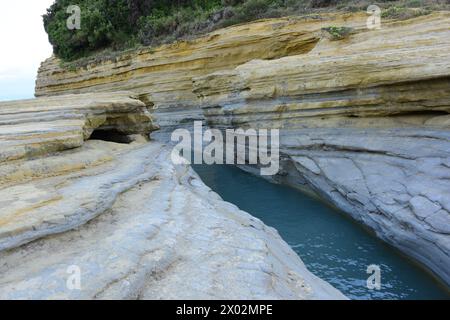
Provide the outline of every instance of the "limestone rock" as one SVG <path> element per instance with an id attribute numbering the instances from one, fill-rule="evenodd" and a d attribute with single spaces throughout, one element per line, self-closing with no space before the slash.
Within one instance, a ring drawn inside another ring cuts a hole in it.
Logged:
<path id="1" fill-rule="evenodd" d="M 280 237 L 276 231 L 232 205 L 221 200 L 219 196 L 206 187 L 192 169 L 184 165 L 174 166 L 170 160 L 171 148 L 133 136 L 129 143 L 119 143 L 88 139 L 93 130 L 116 130 L 128 134 L 147 134 L 154 128 L 143 103 L 124 93 L 63 96 L 33 100 L 2 103 L 0 107 L 0 205 L 0 299 L 296 299 L 346 299 L 339 291 L 309 272 L 296 254 Z M 71 275 L 79 270 L 80 288 L 71 286 Z"/>
<path id="2" fill-rule="evenodd" d="M 167 136 L 173 129 L 185 125 L 190 126 L 193 120 L 204 119 L 197 96 L 193 91 L 193 78 L 209 74 L 216 71 L 231 69 L 244 63 L 256 59 L 274 59 L 306 53 L 313 49 L 321 37 L 321 28 L 331 24 L 346 24 L 357 27 L 365 26 L 367 15 L 332 14 L 318 18 L 314 17 L 284 18 L 263 20 L 218 30 L 192 41 L 182 41 L 154 48 L 147 48 L 127 52 L 115 58 L 99 62 L 93 61 L 80 68 L 63 69 L 59 60 L 53 57 L 43 62 L 39 70 L 36 86 L 36 96 L 45 96 L 61 94 L 125 90 L 136 92 L 152 111 L 155 122 L 162 128 L 152 136 L 167 141 Z"/>
<path id="3" fill-rule="evenodd" d="M 129 92 L 117 92 L 113 93 L 107 93 L 71 95 L 16 101 L 0 102 L 0 162 L 32 157 L 81 146 L 84 140 L 88 139 L 94 130 L 108 130 L 113 129 L 124 134 L 142 133 L 147 134 L 158 128 L 153 124 L 151 116 L 144 103 L 137 99 Z"/>
<path id="4" fill-rule="evenodd" d="M 450 157 L 450 12 L 439 12 L 403 21 L 383 21 L 381 30 L 366 30 L 366 14 L 332 14 L 319 17 L 270 19 L 219 30 L 196 40 L 126 53 L 112 60 L 91 64 L 73 71 L 61 69 L 58 59 L 52 58 L 43 63 L 39 72 L 36 90 L 38 96 L 59 94 L 127 90 L 135 91 L 162 128 L 160 138 L 165 140 L 173 128 L 190 125 L 194 119 L 206 119 L 210 126 L 218 128 L 281 128 L 282 171 L 289 173 L 274 177 L 275 181 L 285 183 L 314 192 L 371 228 L 380 237 L 430 268 L 446 282 L 450 284 L 450 242 L 448 232 L 450 209 L 449 161 Z M 349 37 L 339 41 L 330 41 L 320 30 L 331 25 L 353 28 Z M 79 134 L 69 145 L 80 145 Z"/>
<path id="5" fill-rule="evenodd" d="M 450 240 L 449 236 L 450 216 L 450 168 L 447 163 L 450 158 L 450 128 L 448 124 L 450 103 L 450 13 L 442 12 L 400 22 L 384 23 L 381 30 L 355 30 L 349 38 L 341 41 L 320 40 L 312 51 L 304 54 L 272 60 L 255 60 L 231 70 L 220 71 L 194 79 L 194 90 L 202 100 L 206 120 L 210 126 L 220 128 L 279 128 L 281 132 L 282 172 L 289 173 L 274 177 L 273 180 L 313 191 L 327 201 L 347 212 L 353 217 L 372 229 L 378 236 L 427 266 L 449 284 L 450 280 Z"/>

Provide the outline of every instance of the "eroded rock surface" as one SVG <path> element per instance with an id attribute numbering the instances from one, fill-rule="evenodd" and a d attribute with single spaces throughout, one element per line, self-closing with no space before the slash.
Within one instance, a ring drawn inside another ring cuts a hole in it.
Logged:
<path id="1" fill-rule="evenodd" d="M 346 299 L 341 293 L 309 272 L 299 258 L 275 231 L 236 207 L 223 201 L 205 185 L 188 166 L 174 166 L 170 159 L 171 148 L 155 142 L 149 142 L 142 136 L 133 136 L 127 144 L 88 139 L 94 130 L 116 130 L 125 134 L 145 134 L 154 129 L 143 103 L 124 93 L 73 95 L 0 104 L 0 208 L 0 299 L 307 299 Z M 74 287 L 71 276 L 80 270 L 81 290 Z"/>
<path id="2" fill-rule="evenodd" d="M 383 21 L 381 30 L 368 30 L 366 26 L 367 14 L 343 14 L 293 19 L 289 18 L 265 20 L 217 31 L 198 40 L 127 53 L 112 61 L 91 64 L 73 71 L 63 70 L 55 58 L 45 61 L 40 70 L 36 90 L 37 96 L 97 91 L 131 90 L 136 91 L 162 127 L 162 140 L 175 128 L 185 125 L 191 127 L 192 120 L 205 118 L 210 126 L 221 128 L 281 128 L 282 174 L 272 179 L 314 192 L 372 228 L 379 236 L 426 265 L 449 284 L 450 280 L 449 200 L 450 58 L 450 16 L 448 12 L 441 12 L 403 21 Z M 352 28 L 349 37 L 334 42 L 323 29 L 332 25 Z"/>
<path id="3" fill-rule="evenodd" d="M 158 128 L 153 123 L 150 114 L 142 101 L 136 99 L 135 95 L 129 92 L 116 92 L 112 93 L 104 93 L 60 96 L 26 100 L 0 102 L 0 163 L 19 159 L 48 154 L 48 153 L 82 146 L 84 140 L 88 139 L 95 130 L 104 131 L 113 130 L 119 134 L 128 135 L 137 134 L 148 134 Z"/>
<path id="4" fill-rule="evenodd" d="M 194 79 L 195 92 L 203 99 L 205 116 L 210 126 L 221 128 L 281 128 L 282 174 L 272 179 L 303 189 L 311 190 L 371 228 L 380 237 L 426 265 L 448 283 L 450 283 L 450 121 L 450 13 L 439 13 L 415 19 L 384 25 L 382 29 L 374 31 L 356 30 L 347 40 L 335 41 L 323 38 L 310 53 L 268 61 L 256 60 L 231 70 L 218 72 Z"/>
<path id="5" fill-rule="evenodd" d="M 129 90 L 136 92 L 152 111 L 156 123 L 160 126 L 161 130 L 153 134 L 154 139 L 167 140 L 168 135 L 175 129 L 184 126 L 190 129 L 192 121 L 204 119 L 198 97 L 193 91 L 193 78 L 209 74 L 221 70 L 228 70 L 254 59 L 274 59 L 306 53 L 313 49 L 322 36 L 321 28 L 328 25 L 345 23 L 349 25 L 360 26 L 365 25 L 366 15 L 340 15 L 297 17 L 263 20 L 218 30 L 192 41 L 181 41 L 173 44 L 127 52 L 113 59 L 89 63 L 85 67 L 65 69 L 60 66 L 60 61 L 54 57 L 43 62 L 39 70 L 36 88 L 36 96 L 45 96 L 72 93 L 80 93 L 106 91 Z"/>

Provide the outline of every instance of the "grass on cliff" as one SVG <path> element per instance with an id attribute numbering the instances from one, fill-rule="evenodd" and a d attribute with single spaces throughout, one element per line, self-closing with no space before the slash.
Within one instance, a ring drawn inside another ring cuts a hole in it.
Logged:
<path id="1" fill-rule="evenodd" d="M 345 12 L 366 11 L 369 5 L 376 4 L 382 8 L 382 19 L 406 19 L 429 13 L 435 10 L 450 10 L 450 0 L 400 0 L 396 1 L 384 0 L 377 1 L 367 0 L 220 0 L 77 0 L 81 10 L 82 24 L 81 30 L 68 30 L 66 26 L 67 15 L 66 10 L 73 0 L 56 0 L 44 16 L 44 25 L 56 56 L 62 58 L 64 68 L 73 69 L 94 62 L 111 59 L 129 49 L 134 49 L 146 46 L 155 46 L 180 40 L 187 40 L 220 28 L 264 18 L 272 18 L 286 16 L 298 16 L 338 11 Z M 329 30 L 330 34 L 338 39 L 345 34 L 347 30 Z"/>

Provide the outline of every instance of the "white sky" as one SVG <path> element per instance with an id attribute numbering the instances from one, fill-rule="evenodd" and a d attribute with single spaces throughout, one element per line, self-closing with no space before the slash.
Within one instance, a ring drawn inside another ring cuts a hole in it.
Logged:
<path id="1" fill-rule="evenodd" d="M 52 50 L 43 27 L 42 16 L 54 0 L 0 0 L 0 38 L 1 42 L 0 55 L 0 100 L 5 100 L 27 98 L 33 97 L 34 93 L 34 83 L 40 62 L 51 56 Z"/>

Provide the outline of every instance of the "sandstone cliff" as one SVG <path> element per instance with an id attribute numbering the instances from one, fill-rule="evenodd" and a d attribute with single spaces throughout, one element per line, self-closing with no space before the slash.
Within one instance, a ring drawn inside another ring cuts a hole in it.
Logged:
<path id="1" fill-rule="evenodd" d="M 195 119 L 206 119 L 209 125 L 223 129 L 232 127 L 281 128 L 283 171 L 272 180 L 314 192 L 368 226 L 380 237 L 426 265 L 450 284 L 450 193 L 450 115 L 450 13 L 442 12 L 403 21 L 383 21 L 382 30 L 367 30 L 365 15 L 357 14 L 267 20 L 220 30 L 200 39 L 126 54 L 113 61 L 106 61 L 73 71 L 67 71 L 61 68 L 57 59 L 51 58 L 41 65 L 35 94 L 45 95 L 99 91 L 132 90 L 138 94 L 162 129 L 160 139 L 167 139 L 164 134 Z M 323 29 L 331 25 L 344 26 L 352 29 L 348 38 L 334 42 Z"/>
<path id="2" fill-rule="evenodd" d="M 228 71 L 218 72 L 194 79 L 195 92 L 201 97 L 208 124 L 215 127 L 280 128 L 284 170 L 287 175 L 275 177 L 276 181 L 311 190 L 371 228 L 380 237 L 426 265 L 450 284 L 450 177 L 450 28 L 450 14 L 442 13 L 384 26 L 381 30 L 356 32 L 344 41 L 321 40 L 310 53 L 269 61 L 253 61 Z"/>
<path id="3" fill-rule="evenodd" d="M 170 149 L 159 143 L 148 141 L 148 133 L 156 129 L 144 104 L 126 92 L 115 92 L 64 96 L 0 103 L 0 282 L 0 299 L 308 299 L 346 299 L 341 293 L 309 272 L 295 253 L 275 231 L 236 207 L 221 200 L 219 196 L 206 187 L 189 166 L 174 166 L 170 159 Z M 80 287 L 75 287 L 70 278 L 74 270 L 79 273 Z M 117 142 L 92 139 L 97 137 Z"/>
<path id="4" fill-rule="evenodd" d="M 203 119 L 199 101 L 192 88 L 192 79 L 219 70 L 227 70 L 254 59 L 273 59 L 307 53 L 314 47 L 321 37 L 321 29 L 324 25 L 333 23 L 360 24 L 366 17 L 360 16 L 356 19 L 351 14 L 342 16 L 290 18 L 266 20 L 218 30 L 204 37 L 188 42 L 179 42 L 161 47 L 141 50 L 122 55 L 112 60 L 103 61 L 99 63 L 93 62 L 75 70 L 66 70 L 60 66 L 61 62 L 53 57 L 42 63 L 36 84 L 36 96 L 45 96 L 66 93 L 80 93 L 104 91 L 131 90 L 139 95 L 140 99 L 153 109 L 153 115 L 161 130 L 153 135 L 156 138 L 167 139 L 166 133 L 170 133 L 173 129 L 196 119 Z"/>

